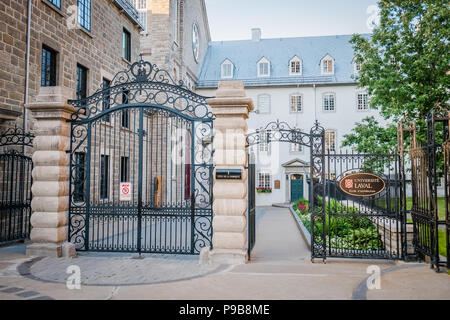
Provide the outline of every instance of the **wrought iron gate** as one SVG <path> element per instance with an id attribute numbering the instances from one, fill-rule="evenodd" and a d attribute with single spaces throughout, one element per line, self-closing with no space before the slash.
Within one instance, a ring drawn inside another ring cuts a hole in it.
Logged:
<path id="1" fill-rule="evenodd" d="M 446 266 L 450 269 L 449 256 L 449 232 L 450 228 L 449 207 L 450 181 L 449 177 L 450 167 L 450 152 L 449 117 L 436 115 L 432 112 L 427 119 L 427 141 L 425 145 L 421 146 L 416 136 L 416 127 L 414 123 L 408 128 L 399 125 L 399 134 L 403 136 L 403 131 L 410 131 L 410 146 L 409 155 L 411 162 L 411 174 L 412 204 L 410 212 L 413 225 L 413 242 L 415 251 L 419 258 L 423 259 L 427 256 L 431 258 L 431 266 L 439 270 L 440 266 Z M 438 188 L 440 180 L 442 176 L 442 193 L 443 199 L 441 207 L 438 202 L 439 195 Z M 446 251 L 447 259 L 441 259 Z M 446 245 L 446 250 L 441 248 Z"/>
<path id="2" fill-rule="evenodd" d="M 31 202 L 32 196 L 31 192 L 32 178 L 31 174 L 33 167 L 33 163 L 31 157 L 26 155 L 26 147 L 32 147 L 34 135 L 31 133 L 26 133 L 21 129 L 16 127 L 6 130 L 0 137 L 0 181 L 1 185 L 0 194 L 0 244 L 24 240 L 29 237 L 30 230 Z"/>
<path id="3" fill-rule="evenodd" d="M 212 246 L 212 157 L 213 115 L 204 98 L 186 89 L 182 83 L 176 84 L 167 72 L 142 60 L 133 64 L 130 69 L 117 74 L 108 86 L 104 86 L 92 96 L 85 99 L 69 102 L 78 109 L 72 116 L 70 213 L 70 229 L 69 240 L 76 244 L 77 250 L 191 254 L 198 254 L 203 247 Z"/>
<path id="4" fill-rule="evenodd" d="M 311 257 L 325 259 L 329 257 L 370 258 L 399 259 L 403 257 L 405 248 L 404 240 L 405 217 L 402 209 L 403 179 L 399 164 L 399 154 L 370 154 L 340 153 L 327 149 L 325 145 L 325 131 L 317 121 L 309 133 L 305 133 L 298 129 L 292 128 L 285 122 L 270 122 L 267 126 L 247 135 L 247 143 L 249 147 L 263 143 L 267 144 L 275 141 L 301 145 L 309 148 L 310 152 L 309 203 L 309 225 L 305 226 L 310 232 L 311 240 Z M 384 188 L 374 195 L 353 195 L 343 192 L 340 183 L 344 178 L 356 173 L 371 175 L 384 184 Z"/>
<path id="5" fill-rule="evenodd" d="M 247 182 L 248 196 L 247 194 L 248 202 L 247 214 L 248 224 L 248 254 L 249 260 L 251 257 L 251 253 L 254 247 L 256 240 L 256 205 L 255 200 L 256 187 L 255 183 L 256 167 L 252 155 L 248 153 L 248 173 Z"/>

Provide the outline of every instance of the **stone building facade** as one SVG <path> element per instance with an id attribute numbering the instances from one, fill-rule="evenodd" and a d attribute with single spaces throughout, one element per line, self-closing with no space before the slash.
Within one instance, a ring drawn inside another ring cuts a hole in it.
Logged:
<path id="1" fill-rule="evenodd" d="M 26 68 L 27 48 L 28 0 L 1 0 L 0 5 L 0 129 L 14 125 L 23 126 L 24 103 L 33 103 L 42 85 L 43 47 L 55 54 L 54 82 L 49 85 L 69 88 L 72 93 L 72 98 L 76 98 L 77 84 L 77 66 L 82 66 L 87 72 L 86 96 L 91 95 L 101 87 L 103 80 L 111 80 L 118 71 L 128 68 L 131 63 L 137 60 L 140 52 L 140 32 L 142 28 L 138 22 L 137 12 L 128 0 L 82 0 L 83 8 L 77 8 L 78 0 L 31 0 L 29 64 L 28 81 L 29 85 L 28 94 L 25 94 L 27 73 Z M 131 41 L 129 61 L 124 58 L 122 45 L 124 29 L 129 33 Z M 28 129 L 33 128 L 33 120 L 30 113 L 27 123 Z M 80 11 L 83 18 L 80 25 Z"/>
<path id="2" fill-rule="evenodd" d="M 194 89 L 194 85 L 198 80 L 197 76 L 201 62 L 206 52 L 208 44 L 211 40 L 206 8 L 204 0 L 133 0 L 141 15 L 141 21 L 145 28 L 141 35 L 141 48 L 144 59 L 158 65 L 158 67 L 169 71 L 177 82 L 182 80 L 189 89 Z"/>

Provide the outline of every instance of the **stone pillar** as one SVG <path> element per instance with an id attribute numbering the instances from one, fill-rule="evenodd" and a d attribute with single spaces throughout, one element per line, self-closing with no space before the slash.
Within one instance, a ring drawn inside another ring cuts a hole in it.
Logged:
<path id="1" fill-rule="evenodd" d="M 247 253 L 246 216 L 247 202 L 246 198 L 247 192 L 246 179 L 247 175 L 246 135 L 248 129 L 247 120 L 250 111 L 254 109 L 252 100 L 246 96 L 242 81 L 227 81 L 220 82 L 215 98 L 206 100 L 216 117 L 214 124 L 214 163 L 216 169 L 242 169 L 242 180 L 216 180 L 214 175 L 214 197 L 213 210 L 214 214 L 213 223 L 213 249 L 209 254 L 209 261 L 214 263 L 237 264 L 243 264 L 248 260 Z"/>
<path id="2" fill-rule="evenodd" d="M 34 168 L 32 172 L 33 179 L 32 190 L 33 197 L 31 205 L 32 211 L 31 222 L 32 228 L 30 237 L 32 242 L 27 248 L 27 255 L 34 256 L 45 256 L 60 257 L 67 256 L 74 257 L 76 253 L 74 245 L 67 242 L 68 238 L 69 181 L 69 154 L 65 152 L 70 149 L 70 125 L 67 121 L 76 109 L 66 103 L 72 96 L 72 90 L 62 87 L 44 87 L 40 90 L 35 102 L 31 103 L 26 106 L 32 113 L 35 120 L 34 128 L 35 128 L 34 150 L 33 158 Z"/>

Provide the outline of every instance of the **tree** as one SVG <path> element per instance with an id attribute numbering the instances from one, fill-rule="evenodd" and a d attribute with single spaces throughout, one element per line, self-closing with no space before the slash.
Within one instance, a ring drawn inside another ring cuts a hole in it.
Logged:
<path id="1" fill-rule="evenodd" d="M 379 4 L 380 14 L 380 24 L 376 26 L 371 37 L 354 35 L 351 41 L 355 51 L 355 62 L 361 64 L 361 69 L 356 78 L 359 82 L 359 86 L 366 88 L 371 98 L 370 107 L 379 110 L 382 116 L 391 123 L 397 123 L 401 118 L 405 117 L 410 121 L 416 122 L 418 142 L 426 142 L 426 117 L 432 111 L 439 113 L 446 113 L 449 109 L 448 102 L 450 98 L 449 84 L 450 46 L 449 36 L 450 9 L 447 0 L 380 0 Z M 362 152 L 376 152 L 381 146 L 393 148 L 396 144 L 396 137 L 392 126 L 382 127 L 375 121 L 370 119 L 357 124 L 352 134 L 346 136 L 343 145 L 352 145 Z M 362 132 L 366 134 L 375 134 L 374 138 L 361 137 Z M 359 132 L 361 139 L 356 138 Z"/>

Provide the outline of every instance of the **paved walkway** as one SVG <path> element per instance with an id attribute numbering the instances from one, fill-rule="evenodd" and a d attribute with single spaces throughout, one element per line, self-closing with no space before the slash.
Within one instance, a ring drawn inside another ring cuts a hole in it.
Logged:
<path id="1" fill-rule="evenodd" d="M 263 207 L 257 209 L 257 239 L 250 263 L 236 267 L 208 266 L 204 269 L 198 268 L 193 257 L 181 257 L 147 256 L 142 260 L 132 259 L 134 255 L 96 254 L 81 255 L 75 259 L 60 259 L 55 263 L 44 259 L 31 265 L 22 263 L 31 260 L 25 256 L 23 245 L 0 248 L 0 299 L 424 299 L 450 299 L 450 276 L 443 273 L 437 274 L 425 264 L 410 264 L 379 260 L 375 261 L 361 260 L 328 259 L 327 264 L 319 263 L 311 264 L 308 250 L 289 211 L 284 208 Z M 82 265 L 81 272 L 92 285 L 82 285 L 81 290 L 68 290 L 64 282 L 67 263 Z M 369 275 L 366 271 L 370 265 L 378 265 L 382 271 L 381 290 L 367 290 L 366 279 Z M 49 282 L 49 277 L 53 277 L 55 282 Z M 149 279 L 151 283 L 141 284 Z M 136 278 L 141 283 L 136 285 Z"/>

